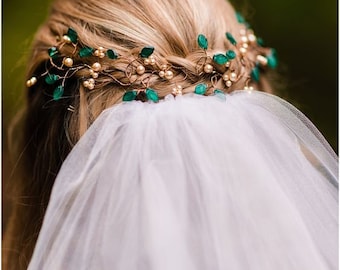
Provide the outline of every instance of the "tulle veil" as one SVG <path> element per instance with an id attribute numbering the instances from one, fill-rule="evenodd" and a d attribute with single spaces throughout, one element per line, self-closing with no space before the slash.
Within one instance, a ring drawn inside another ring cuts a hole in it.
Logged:
<path id="1" fill-rule="evenodd" d="M 189 94 L 176 97 L 168 96 L 158 103 L 134 101 L 121 103 L 104 111 L 76 145 L 64 163 L 55 182 L 43 224 L 29 269 L 72 269 L 159 270 L 225 270 L 305 270 L 338 269 L 338 158 L 324 138 L 309 120 L 293 106 L 277 97 L 257 91 L 236 91 L 231 94 L 208 96 Z"/>

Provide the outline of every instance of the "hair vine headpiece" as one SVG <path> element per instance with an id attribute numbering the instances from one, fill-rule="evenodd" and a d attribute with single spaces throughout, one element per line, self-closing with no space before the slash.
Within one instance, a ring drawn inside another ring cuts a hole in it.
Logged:
<path id="1" fill-rule="evenodd" d="M 84 88 L 90 90 L 94 89 L 98 78 L 106 78 L 113 83 L 125 88 L 125 92 L 122 96 L 122 101 L 131 101 L 136 99 L 149 100 L 155 102 L 159 100 L 158 91 L 150 86 L 150 80 L 155 74 L 159 80 L 174 84 L 172 95 L 181 95 L 184 89 L 178 82 L 171 82 L 175 75 L 181 72 L 187 77 L 190 72 L 183 67 L 170 64 L 164 60 L 160 61 L 154 54 L 154 46 L 146 46 L 139 50 L 137 55 L 132 53 L 127 56 L 119 55 L 116 50 L 109 48 L 84 46 L 79 42 L 77 32 L 70 27 L 63 36 L 57 38 L 58 43 L 47 50 L 50 59 L 46 63 L 46 71 L 37 76 L 32 76 L 26 83 L 27 87 L 34 86 L 42 77 L 47 85 L 55 85 L 53 93 L 53 101 L 63 98 L 66 81 L 82 70 L 80 80 Z M 195 93 L 200 95 L 219 94 L 224 92 L 222 88 L 228 89 L 242 78 L 244 82 L 244 89 L 253 90 L 252 82 L 257 83 L 260 79 L 260 72 L 267 66 L 274 69 L 277 65 L 276 53 L 274 49 L 264 48 L 262 40 L 256 37 L 242 16 L 236 12 L 237 21 L 245 26 L 239 31 L 239 38 L 235 38 L 230 32 L 226 32 L 225 37 L 230 44 L 227 52 L 210 54 L 208 40 L 205 35 L 199 34 L 197 38 L 198 47 L 202 49 L 205 54 L 196 62 L 196 77 L 209 78 L 209 83 L 199 83 L 193 87 Z M 124 79 L 115 77 L 112 72 L 118 69 L 103 67 L 103 62 L 120 60 L 124 59 L 129 62 L 123 73 Z M 80 60 L 90 57 L 98 57 L 91 65 Z M 245 69 L 250 68 L 251 72 L 245 75 L 240 73 L 239 65 Z M 61 53 L 64 46 L 71 46 L 71 54 Z M 247 56 L 250 50 L 252 57 Z"/>

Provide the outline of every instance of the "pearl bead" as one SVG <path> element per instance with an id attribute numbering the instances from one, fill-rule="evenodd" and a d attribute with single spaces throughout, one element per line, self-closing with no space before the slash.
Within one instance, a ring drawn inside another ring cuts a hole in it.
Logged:
<path id="1" fill-rule="evenodd" d="M 63 41 L 67 43 L 71 43 L 71 40 L 69 36 L 65 35 L 63 37 Z"/>
<path id="2" fill-rule="evenodd" d="M 249 42 L 255 42 L 256 40 L 256 36 L 252 34 L 249 34 L 248 37 Z"/>
<path id="3" fill-rule="evenodd" d="M 228 68 L 230 66 L 230 62 L 228 62 L 230 61 L 226 62 L 225 66 Z"/>
<path id="4" fill-rule="evenodd" d="M 251 86 L 250 85 L 249 90 L 254 90 L 254 88 L 255 87 Z"/>
<path id="5" fill-rule="evenodd" d="M 103 47 L 99 47 L 98 50 L 100 52 L 104 52 L 104 48 Z"/>
<path id="6" fill-rule="evenodd" d="M 170 70 L 169 70 L 165 72 L 165 77 L 168 81 L 169 80 L 173 78 L 173 72 Z"/>
<path id="7" fill-rule="evenodd" d="M 89 84 L 94 84 L 95 82 L 96 81 L 92 78 L 91 78 L 88 80 Z"/>
<path id="8" fill-rule="evenodd" d="M 248 42 L 248 38 L 246 36 L 242 36 L 241 38 L 241 42 L 246 43 Z"/>
<path id="9" fill-rule="evenodd" d="M 145 65 L 149 65 L 150 64 L 150 60 L 149 59 L 145 59 L 144 62 Z"/>
<path id="10" fill-rule="evenodd" d="M 86 88 L 88 88 L 89 84 L 89 80 L 88 82 L 87 80 L 83 82 L 83 86 Z"/>
<path id="11" fill-rule="evenodd" d="M 226 86 L 229 87 L 233 84 L 232 83 L 229 79 L 227 82 L 226 80 Z"/>
<path id="12" fill-rule="evenodd" d="M 212 73 L 213 71 L 213 66 L 209 64 L 206 64 L 204 67 L 204 72 L 207 73 Z"/>
<path id="13" fill-rule="evenodd" d="M 137 66 L 136 70 L 137 74 L 141 75 L 144 74 L 145 70 L 145 67 L 142 65 L 138 65 L 140 66 Z"/>
<path id="14" fill-rule="evenodd" d="M 89 69 L 90 76 L 91 75 L 95 72 L 91 69 Z"/>
<path id="15" fill-rule="evenodd" d="M 94 78 L 98 78 L 99 74 L 95 72 L 92 74 L 93 79 Z"/>
<path id="16" fill-rule="evenodd" d="M 247 49 L 248 48 L 248 44 L 247 43 L 243 43 L 242 46 L 243 48 Z"/>
<path id="17" fill-rule="evenodd" d="M 256 59 L 261 65 L 266 66 L 268 62 L 268 59 L 265 57 L 261 55 L 257 55 L 256 58 Z"/>
<path id="18" fill-rule="evenodd" d="M 159 75 L 162 79 L 165 75 L 165 70 L 164 72 L 163 70 L 159 72 Z"/>
<path id="19" fill-rule="evenodd" d="M 248 86 L 244 86 L 244 90 L 248 90 L 250 88 Z"/>
<path id="20" fill-rule="evenodd" d="M 239 49 L 240 53 L 243 55 L 245 55 L 247 53 L 247 49 L 243 47 Z"/>
<path id="21" fill-rule="evenodd" d="M 101 67 L 101 64 L 97 62 L 96 62 L 92 65 L 92 69 L 95 71 L 100 71 Z"/>
<path id="22" fill-rule="evenodd" d="M 222 77 L 224 81 L 230 80 L 229 79 L 229 75 L 226 73 L 224 73 Z"/>
<path id="23" fill-rule="evenodd" d="M 237 79 L 237 74 L 234 72 L 233 71 L 230 75 L 230 81 L 235 82 Z"/>
<path id="24" fill-rule="evenodd" d="M 89 82 L 88 89 L 93 90 L 94 88 L 94 84 L 90 83 Z"/>
<path id="25" fill-rule="evenodd" d="M 72 58 L 68 57 L 67 57 L 63 59 L 63 64 L 68 67 L 72 67 L 73 63 L 73 62 Z"/>
<path id="26" fill-rule="evenodd" d="M 177 88 L 178 90 L 182 90 L 182 86 L 180 85 L 178 85 Z"/>
<path id="27" fill-rule="evenodd" d="M 104 52 L 100 52 L 99 54 L 99 58 L 104 58 L 105 57 L 105 53 Z"/>
<path id="28" fill-rule="evenodd" d="M 155 65 L 156 63 L 156 61 L 153 57 L 151 60 L 150 58 L 150 63 L 151 65 Z"/>
<path id="29" fill-rule="evenodd" d="M 26 86 L 29 87 L 30 87 L 34 85 L 35 83 L 36 85 L 37 79 L 36 77 L 31 77 L 28 81 L 27 79 Z"/>
<path id="30" fill-rule="evenodd" d="M 167 65 L 166 64 L 162 64 L 161 67 L 162 70 L 166 70 L 167 69 Z"/>
<path id="31" fill-rule="evenodd" d="M 100 52 L 98 49 L 96 50 L 95 50 L 94 54 L 95 56 L 99 56 Z"/>
<path id="32" fill-rule="evenodd" d="M 240 31 L 240 35 L 244 36 L 245 34 L 246 36 L 246 30 L 245 29 L 241 29 Z"/>

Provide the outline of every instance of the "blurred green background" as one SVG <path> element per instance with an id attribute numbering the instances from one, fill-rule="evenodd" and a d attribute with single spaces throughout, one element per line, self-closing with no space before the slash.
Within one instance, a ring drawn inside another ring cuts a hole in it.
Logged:
<path id="1" fill-rule="evenodd" d="M 277 49 L 281 66 L 279 70 L 282 83 L 287 86 L 283 96 L 302 110 L 315 124 L 329 141 L 333 148 L 337 151 L 337 106 L 338 102 L 337 71 L 337 1 L 330 1 L 288 0 L 282 1 L 258 0 L 253 2 L 244 0 L 232 0 L 234 5 L 246 18 L 251 24 L 257 35 L 262 37 L 267 45 Z M 3 87 L 2 95 L 3 107 L 3 137 L 4 165 L 7 165 L 7 128 L 10 120 L 22 105 L 24 99 L 23 86 L 25 82 L 24 73 L 26 60 L 34 33 L 38 27 L 45 19 L 50 1 L 46 0 L 3 0 L 3 67 L 2 71 Z"/>

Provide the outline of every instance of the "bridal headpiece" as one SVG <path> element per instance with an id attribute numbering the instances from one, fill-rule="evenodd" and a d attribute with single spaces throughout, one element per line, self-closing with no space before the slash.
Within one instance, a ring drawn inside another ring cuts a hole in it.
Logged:
<path id="1" fill-rule="evenodd" d="M 205 78 L 209 83 L 199 83 L 194 86 L 193 92 L 202 95 L 206 95 L 224 93 L 223 89 L 228 89 L 243 78 L 244 83 L 243 89 L 253 89 L 251 83 L 260 81 L 260 73 L 268 67 L 274 69 L 277 65 L 276 53 L 274 49 L 265 48 L 261 39 L 256 37 L 241 15 L 237 12 L 237 20 L 245 26 L 240 30 L 238 38 L 229 32 L 225 33 L 225 38 L 230 44 L 230 49 L 216 53 L 210 53 L 208 40 L 202 33 L 197 36 L 197 45 L 202 51 L 202 55 L 197 62 L 194 74 L 183 66 L 178 66 L 160 59 L 154 55 L 155 47 L 149 46 L 132 50 L 129 56 L 121 55 L 113 48 L 105 48 L 101 47 L 95 48 L 83 45 L 78 38 L 78 33 L 70 27 L 62 37 L 57 37 L 57 44 L 47 50 L 49 58 L 46 64 L 46 71 L 41 74 L 32 76 L 26 83 L 26 87 L 31 87 L 41 80 L 48 85 L 54 85 L 53 100 L 58 100 L 64 97 L 65 83 L 77 74 L 82 73 L 78 77 L 84 88 L 91 92 L 96 86 L 96 81 L 100 78 L 124 88 L 122 95 L 122 101 L 131 101 L 136 99 L 158 101 L 159 97 L 157 89 L 150 87 L 150 77 L 156 75 L 160 80 L 171 84 L 174 77 L 177 73 L 183 73 L 185 77 L 192 76 Z M 113 72 L 118 68 L 114 68 L 108 62 L 121 60 L 126 59 L 129 63 L 122 71 L 122 76 L 114 76 Z M 172 95 L 182 95 L 183 89 L 179 82 L 173 83 Z M 246 78 L 237 71 L 236 63 L 242 67 L 250 70 Z M 71 54 L 62 53 L 65 46 L 71 46 L 72 50 Z M 96 59 L 91 63 L 82 60 L 90 57 Z M 247 54 L 251 50 L 252 58 Z"/>

